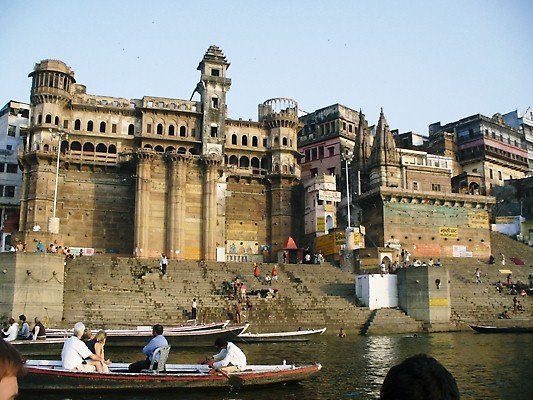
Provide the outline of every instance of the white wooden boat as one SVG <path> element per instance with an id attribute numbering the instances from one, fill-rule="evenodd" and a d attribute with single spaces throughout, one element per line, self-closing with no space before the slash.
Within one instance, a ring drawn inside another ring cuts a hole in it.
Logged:
<path id="1" fill-rule="evenodd" d="M 269 342 L 299 342 L 308 341 L 314 337 L 321 335 L 326 331 L 325 327 L 320 329 L 313 329 L 293 331 L 283 332 L 261 333 L 253 333 L 245 332 L 240 334 L 236 340 L 237 341 L 242 343 Z"/>
<path id="2" fill-rule="evenodd" d="M 164 327 L 165 333 L 202 331 L 204 330 L 221 329 L 227 327 L 230 321 L 226 319 L 226 321 L 203 324 L 191 324 L 175 326 Z M 108 337 L 117 336 L 129 336 L 147 333 L 151 336 L 152 326 L 138 326 L 134 329 L 105 329 Z M 53 337 L 68 337 L 72 335 L 74 331 L 71 329 L 55 328 L 47 328 L 46 333 L 48 338 Z M 90 332 L 94 334 L 98 333 L 98 329 L 94 329 Z"/>
<path id="3" fill-rule="evenodd" d="M 166 364 L 165 372 L 128 373 L 128 363 L 112 363 L 109 367 L 110 372 L 106 373 L 71 371 L 63 369 L 60 361 L 34 360 L 27 360 L 26 366 L 28 373 L 23 377 L 19 378 L 19 389 L 21 393 L 32 391 L 71 391 L 82 390 L 83 392 L 96 390 L 101 391 L 124 390 L 169 390 L 178 391 L 203 388 L 254 387 L 305 380 L 321 371 L 321 364 L 293 365 L 248 365 L 244 371 L 231 373 L 212 373 L 207 365 L 191 364 Z"/>

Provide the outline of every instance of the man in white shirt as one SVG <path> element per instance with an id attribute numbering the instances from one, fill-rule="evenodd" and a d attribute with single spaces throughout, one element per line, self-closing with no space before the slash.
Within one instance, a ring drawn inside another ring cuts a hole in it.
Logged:
<path id="1" fill-rule="evenodd" d="M 14 318 L 10 318 L 8 322 L 9 322 L 9 327 L 6 332 L 2 332 L 2 336 L 4 340 L 9 342 L 17 339 L 18 329 L 18 324 L 15 320 Z"/>
<path id="2" fill-rule="evenodd" d="M 236 372 L 244 370 L 246 367 L 247 363 L 245 354 L 233 343 L 219 337 L 215 342 L 215 346 L 221 349 L 219 353 L 215 355 L 208 361 L 208 365 L 213 368 L 227 373 L 232 372 Z"/>
<path id="3" fill-rule="evenodd" d="M 79 322 L 74 325 L 74 334 L 65 341 L 61 354 L 62 364 L 63 368 L 68 370 L 91 371 L 103 372 L 102 366 L 103 358 L 91 352 L 85 343 L 80 339 L 84 332 L 85 328 L 84 323 Z M 91 358 L 85 364 L 83 360 L 87 358 Z"/>

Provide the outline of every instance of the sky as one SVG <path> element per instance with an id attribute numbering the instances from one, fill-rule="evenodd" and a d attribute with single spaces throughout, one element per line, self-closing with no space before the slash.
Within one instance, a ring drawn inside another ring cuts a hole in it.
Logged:
<path id="1" fill-rule="evenodd" d="M 29 102 L 30 80 L 27 76 L 38 61 L 49 58 L 62 60 L 74 70 L 77 82 L 86 85 L 89 94 L 128 98 L 151 96 L 188 99 L 200 78 L 197 66 L 208 47 L 213 44 L 222 49 L 231 65 L 228 72 L 232 85 L 227 98 L 229 117 L 257 120 L 257 105 L 273 97 L 290 97 L 298 102 L 300 110 L 308 112 L 337 103 L 363 112 L 371 125 L 377 122 L 382 106 L 390 128 L 427 134 L 428 125 L 439 120 L 444 124 L 478 113 L 490 116 L 515 110 L 523 111 L 533 104 L 533 0 L 361 1 L 268 0 L 182 1 L 94 0 L 88 1 L 0 0 L 0 38 L 2 58 L 0 64 L 0 108 L 10 100 Z"/>

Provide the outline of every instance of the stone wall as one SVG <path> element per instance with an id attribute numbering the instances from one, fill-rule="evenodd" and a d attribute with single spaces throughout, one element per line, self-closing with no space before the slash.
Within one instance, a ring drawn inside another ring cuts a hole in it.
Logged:
<path id="1" fill-rule="evenodd" d="M 30 322 L 36 317 L 51 324 L 59 324 L 63 316 L 64 256 L 42 253 L 0 253 L 0 264 L 3 268 L 0 272 L 0 316 L 7 318 L 12 317 L 16 318 L 21 314 L 25 314 Z"/>
<path id="2" fill-rule="evenodd" d="M 398 297 L 400 307 L 410 316 L 417 320 L 422 321 L 428 324 L 449 323 L 451 314 L 449 275 L 447 268 L 443 267 L 415 267 L 398 269 Z"/>

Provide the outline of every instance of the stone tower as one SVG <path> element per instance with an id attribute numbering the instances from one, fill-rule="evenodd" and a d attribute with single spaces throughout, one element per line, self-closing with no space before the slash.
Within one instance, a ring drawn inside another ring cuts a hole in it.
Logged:
<path id="1" fill-rule="evenodd" d="M 395 141 L 384 115 L 383 110 L 381 110 L 370 158 L 369 167 L 369 190 L 379 187 L 401 187 L 401 178 L 400 159 L 396 147 Z"/>
<path id="2" fill-rule="evenodd" d="M 64 112 L 72 98 L 72 93 L 75 82 L 74 73 L 66 64 L 61 61 L 48 59 L 36 64 L 33 71 L 27 76 L 32 78 L 31 94 L 30 98 L 32 119 L 28 141 L 28 150 L 33 155 L 22 162 L 27 164 L 24 169 L 21 202 L 20 229 L 24 231 L 34 228 L 49 234 L 57 234 L 59 226 L 57 218 L 52 218 L 55 210 L 54 198 L 55 190 L 56 155 L 58 154 L 58 146 L 66 147 L 67 143 L 63 134 L 67 132 L 69 125 L 68 116 Z M 38 181 L 40 185 L 30 185 L 30 181 Z"/>
<path id="3" fill-rule="evenodd" d="M 354 154 L 355 158 L 354 161 L 354 165 L 357 170 L 358 175 L 356 180 L 357 184 L 357 194 L 360 195 L 359 191 L 363 192 L 367 190 L 368 175 L 367 168 L 370 161 L 372 146 L 370 134 L 368 129 L 368 125 L 365 119 L 365 116 L 360 109 L 359 114 L 359 120 L 358 127 L 356 132 Z"/>
<path id="4" fill-rule="evenodd" d="M 297 207 L 296 194 L 297 186 L 300 180 L 300 170 L 297 161 L 297 133 L 299 128 L 298 111 L 298 105 L 295 100 L 284 98 L 275 98 L 265 101 L 259 108 L 259 121 L 263 123 L 268 131 L 268 144 L 267 153 L 268 167 L 267 178 L 270 184 L 269 196 L 270 210 L 270 224 L 269 241 L 272 245 L 272 252 L 274 253 L 282 249 L 288 237 L 293 235 L 300 236 L 300 225 L 294 219 L 297 214 L 293 211 Z"/>
<path id="5" fill-rule="evenodd" d="M 203 116 L 202 121 L 202 155 L 216 154 L 220 156 L 224 155 L 225 127 L 225 123 L 227 111 L 226 100 L 226 94 L 229 90 L 231 85 L 231 79 L 226 77 L 227 71 L 230 65 L 222 51 L 216 46 L 212 45 L 208 49 L 205 54 L 197 69 L 201 72 L 201 79 L 197 88 L 201 96 L 202 112 Z"/>

